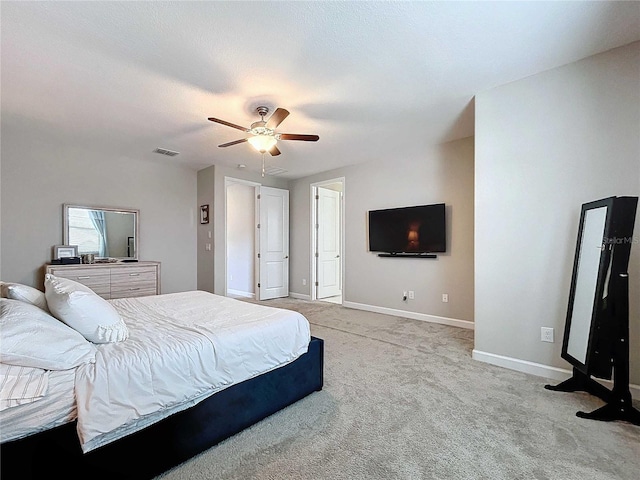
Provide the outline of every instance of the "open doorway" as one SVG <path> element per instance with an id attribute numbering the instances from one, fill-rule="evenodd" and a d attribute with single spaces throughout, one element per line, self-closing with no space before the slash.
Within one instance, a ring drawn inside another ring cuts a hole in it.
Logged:
<path id="1" fill-rule="evenodd" d="M 225 240 L 226 246 L 226 296 L 252 298 L 256 298 L 256 268 L 255 263 L 256 241 L 255 235 L 256 223 L 256 188 L 261 184 L 237 179 L 225 178 L 226 226 L 226 236 Z"/>
<path id="2" fill-rule="evenodd" d="M 312 260 L 311 277 L 311 300 L 318 300 L 342 304 L 344 295 L 343 286 L 344 257 L 343 250 L 344 238 L 344 177 L 311 184 L 311 256 Z"/>
<path id="3" fill-rule="evenodd" d="M 252 298 L 258 300 L 264 300 L 288 296 L 289 292 L 289 191 L 266 186 L 253 182 L 225 177 L 225 296 Z"/>

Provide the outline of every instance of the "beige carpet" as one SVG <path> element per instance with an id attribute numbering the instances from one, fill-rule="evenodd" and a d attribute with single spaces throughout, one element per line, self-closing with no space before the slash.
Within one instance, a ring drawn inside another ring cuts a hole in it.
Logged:
<path id="1" fill-rule="evenodd" d="M 265 304 L 300 311 L 310 320 L 312 335 L 325 339 L 325 388 L 158 477 L 165 480 L 184 479 L 319 479 L 375 480 L 380 479 L 482 479 L 635 480 L 640 478 L 640 428 L 623 422 L 608 423 L 576 418 L 576 410 L 590 411 L 602 405 L 600 400 L 585 393 L 550 392 L 543 385 L 554 382 L 471 360 L 473 331 L 349 309 L 335 304 L 278 298 Z"/>

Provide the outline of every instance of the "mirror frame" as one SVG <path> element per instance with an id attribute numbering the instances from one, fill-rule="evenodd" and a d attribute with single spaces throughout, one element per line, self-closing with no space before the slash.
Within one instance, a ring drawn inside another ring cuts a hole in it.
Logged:
<path id="1" fill-rule="evenodd" d="M 79 208 L 93 210 L 99 210 L 107 212 L 126 213 L 134 214 L 135 221 L 134 222 L 134 237 L 135 241 L 134 246 L 134 256 L 130 257 L 103 257 L 106 258 L 112 258 L 120 260 L 127 259 L 132 259 L 139 260 L 139 223 L 140 211 L 137 209 L 94 206 L 71 204 L 63 204 L 63 245 L 69 245 L 69 229 L 68 214 L 69 208 Z"/>
<path id="2" fill-rule="evenodd" d="M 587 375 L 594 375 L 600 378 L 611 378 L 611 364 L 610 360 L 611 350 L 611 322 L 606 313 L 606 298 L 604 294 L 608 284 L 609 271 L 611 260 L 611 245 L 606 239 L 611 238 L 614 204 L 615 196 L 583 204 L 581 210 L 569 298 L 561 356 L 579 370 Z M 594 280 L 595 284 L 594 298 L 590 298 L 589 318 L 573 318 L 574 308 L 582 247 L 594 247 L 583 245 L 583 234 L 588 211 L 606 207 L 606 214 L 600 240 L 601 242 L 597 274 Z M 585 347 L 586 353 L 584 361 L 573 356 L 569 351 L 569 346 L 573 322 L 583 322 L 588 328 L 588 337 Z"/>

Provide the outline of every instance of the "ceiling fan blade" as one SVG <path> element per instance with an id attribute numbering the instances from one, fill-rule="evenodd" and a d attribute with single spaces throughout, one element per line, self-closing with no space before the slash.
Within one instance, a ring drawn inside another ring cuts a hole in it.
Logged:
<path id="1" fill-rule="evenodd" d="M 249 132 L 249 129 L 223 120 L 211 117 L 209 117 L 208 120 L 214 122 L 228 126 L 245 132 Z"/>
<path id="2" fill-rule="evenodd" d="M 279 136 L 281 140 L 291 140 L 312 141 L 316 141 L 320 140 L 318 135 L 296 134 L 291 134 L 283 133 L 279 135 Z"/>
<path id="3" fill-rule="evenodd" d="M 274 129 L 289 115 L 289 111 L 285 109 L 281 108 L 277 108 L 266 123 L 266 127 L 270 129 Z"/>
<path id="4" fill-rule="evenodd" d="M 278 149 L 276 145 L 275 145 L 268 150 L 269 152 L 272 156 L 276 156 L 281 154 L 280 150 Z"/>
<path id="5" fill-rule="evenodd" d="M 242 139 L 234 141 L 219 145 L 218 147 L 226 147 L 242 143 L 247 141 L 247 139 L 245 138 L 243 139 Z"/>

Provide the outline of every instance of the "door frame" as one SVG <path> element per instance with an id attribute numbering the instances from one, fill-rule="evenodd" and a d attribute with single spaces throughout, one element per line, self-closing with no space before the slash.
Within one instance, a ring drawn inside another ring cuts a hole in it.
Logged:
<path id="1" fill-rule="evenodd" d="M 312 301 L 317 300 L 317 290 L 316 286 L 317 278 L 317 260 L 315 256 L 317 245 L 317 230 L 315 227 L 317 221 L 316 198 L 317 188 L 339 183 L 342 185 L 341 193 L 340 214 L 340 255 L 341 259 L 340 272 L 340 282 L 343 300 L 344 302 L 345 294 L 345 251 L 345 204 L 346 192 L 345 177 L 339 177 L 310 184 L 310 278 L 309 284 L 310 292 L 310 297 Z"/>
<path id="2" fill-rule="evenodd" d="M 227 264 L 229 260 L 228 255 L 228 223 L 227 206 L 228 186 L 232 184 L 242 184 L 253 188 L 255 193 L 256 187 L 261 187 L 261 184 L 256 182 L 241 179 L 233 177 L 225 176 L 224 181 L 224 251 L 225 260 L 224 263 L 224 296 L 229 296 L 228 287 L 228 268 Z M 254 194 L 254 231 L 257 224 L 258 206 Z M 257 262 L 256 253 L 254 250 L 253 255 L 253 267 L 255 273 L 257 270 Z M 254 297 L 257 297 L 257 291 L 254 292 Z"/>

